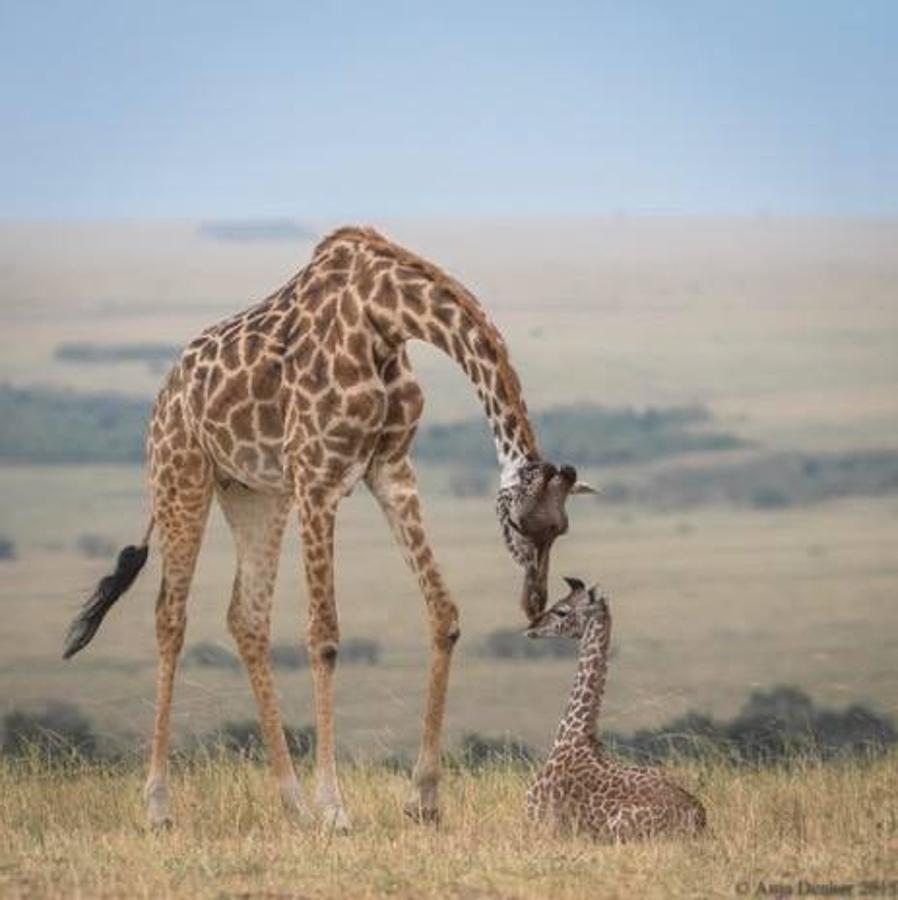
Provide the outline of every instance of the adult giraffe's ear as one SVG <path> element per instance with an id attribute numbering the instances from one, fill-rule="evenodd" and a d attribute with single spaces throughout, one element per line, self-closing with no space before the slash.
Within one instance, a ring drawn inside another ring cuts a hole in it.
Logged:
<path id="1" fill-rule="evenodd" d="M 588 483 L 581 480 L 577 480 L 572 487 L 569 493 L 572 494 L 597 494 L 600 492 Z"/>
<path id="2" fill-rule="evenodd" d="M 584 590 L 586 586 L 584 582 L 577 578 L 567 576 L 563 576 L 565 581 L 571 589 L 571 590 L 575 592 Z"/>

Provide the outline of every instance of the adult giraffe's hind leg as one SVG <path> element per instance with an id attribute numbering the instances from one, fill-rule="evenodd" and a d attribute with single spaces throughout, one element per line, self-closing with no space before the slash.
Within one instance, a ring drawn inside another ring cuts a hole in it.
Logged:
<path id="1" fill-rule="evenodd" d="M 149 823 L 155 827 L 170 825 L 168 802 L 168 752 L 170 736 L 170 718 L 175 673 L 186 626 L 186 603 L 207 519 L 211 494 L 211 466 L 200 448 L 181 435 L 187 446 L 179 458 L 179 465 L 160 465 L 157 456 L 158 448 L 151 447 L 150 457 L 153 491 L 153 508 L 162 554 L 162 581 L 156 605 L 157 666 L 155 717 L 149 771 L 144 793 Z"/>
<path id="2" fill-rule="evenodd" d="M 225 486 L 217 486 L 216 493 L 234 538 L 238 563 L 227 619 L 229 628 L 248 671 L 273 772 L 278 784 L 283 805 L 289 814 L 303 825 L 311 819 L 301 792 L 286 740 L 269 658 L 272 596 L 276 578 L 284 529 L 294 499 L 289 495 L 268 495 L 251 490 L 236 482 L 230 482 Z"/>
<path id="3" fill-rule="evenodd" d="M 333 683 L 339 646 L 339 632 L 334 590 L 334 532 L 337 506 L 342 492 L 333 487 L 299 485 L 296 489 L 300 511 L 303 559 L 308 591 L 309 609 L 307 639 L 309 660 L 314 686 L 316 714 L 316 756 L 315 801 L 321 812 L 324 828 L 347 834 L 351 826 L 345 811 L 336 769 L 334 725 L 334 696 Z"/>
<path id="4" fill-rule="evenodd" d="M 379 462 L 371 467 L 366 478 L 385 515 L 409 565 L 416 575 L 426 602 L 430 626 L 431 653 L 423 731 L 418 757 L 412 777 L 415 792 L 404 809 L 409 816 L 420 821 L 438 821 L 440 815 L 438 788 L 441 772 L 441 738 L 452 653 L 460 634 L 458 610 L 449 593 L 426 537 L 418 494 L 415 472 L 409 460 L 405 456 L 399 462 Z"/>

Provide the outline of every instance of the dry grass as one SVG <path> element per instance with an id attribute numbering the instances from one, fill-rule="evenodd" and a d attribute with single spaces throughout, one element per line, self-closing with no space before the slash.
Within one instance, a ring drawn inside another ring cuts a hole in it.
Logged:
<path id="1" fill-rule="evenodd" d="M 266 770 L 249 764 L 204 760 L 172 779 L 176 827 L 159 835 L 144 828 L 140 798 L 141 772 L 115 773 L 77 768 L 66 773 L 26 764 L 0 764 L 0 890 L 2 896 L 376 897 L 441 897 L 732 896 L 739 885 L 816 883 L 898 879 L 898 753 L 875 762 L 821 766 L 806 762 L 789 771 L 738 771 L 714 764 L 681 767 L 676 775 L 699 792 L 709 809 L 712 833 L 697 842 L 652 842 L 615 847 L 598 846 L 582 839 L 558 839 L 536 834 L 521 822 L 521 803 L 529 775 L 511 770 L 448 774 L 445 784 L 446 819 L 440 830 L 412 826 L 399 813 L 406 779 L 377 768 L 354 768 L 345 773 L 345 790 L 356 827 L 349 838 L 297 830 L 283 818 Z"/>

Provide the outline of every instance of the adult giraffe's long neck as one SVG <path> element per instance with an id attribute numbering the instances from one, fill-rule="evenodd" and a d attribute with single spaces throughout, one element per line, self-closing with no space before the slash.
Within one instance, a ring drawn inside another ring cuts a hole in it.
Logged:
<path id="1" fill-rule="evenodd" d="M 581 638 L 577 673 L 566 710 L 557 730 L 555 742 L 575 739 L 592 739 L 595 735 L 605 686 L 610 635 L 610 617 L 592 616 L 589 621 Z"/>
<path id="2" fill-rule="evenodd" d="M 433 344 L 454 359 L 472 382 L 490 423 L 504 485 L 515 480 L 517 470 L 523 463 L 539 459 L 540 455 L 517 375 L 511 364 L 504 340 L 474 296 L 459 283 L 428 262 L 389 241 L 370 229 L 343 229 L 325 240 L 318 252 L 330 242 L 336 254 L 342 241 L 351 248 L 352 264 L 350 279 L 372 324 L 387 343 L 397 346 L 410 339 L 419 339 Z"/>

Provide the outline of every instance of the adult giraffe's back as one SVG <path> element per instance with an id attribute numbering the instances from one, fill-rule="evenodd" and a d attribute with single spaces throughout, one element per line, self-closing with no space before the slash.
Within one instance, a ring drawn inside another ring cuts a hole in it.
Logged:
<path id="1" fill-rule="evenodd" d="M 409 339 L 428 340 L 455 359 L 473 382 L 491 423 L 502 473 L 497 510 L 508 549 L 525 570 L 523 604 L 531 620 L 545 605 L 549 548 L 567 525 L 564 503 L 568 494 L 581 488 L 571 467 L 559 469 L 541 460 L 518 382 L 501 336 L 470 293 L 439 269 L 367 228 L 342 228 L 317 245 L 311 263 L 268 299 L 206 330 L 186 348 L 159 394 L 152 413 L 148 450 L 153 517 L 142 545 L 123 550 L 116 571 L 102 581 L 70 628 L 64 655 L 70 657 L 90 641 L 109 607 L 128 588 L 143 565 L 154 525 L 161 537 L 163 574 L 156 614 L 158 657 L 156 719 L 146 796 L 151 823 L 168 821 L 167 757 L 174 672 L 184 636 L 187 597 L 213 493 L 221 505 L 234 536 L 239 561 L 227 620 L 251 679 L 272 764 L 286 807 L 304 819 L 307 814 L 285 741 L 268 659 L 270 607 L 284 527 L 292 505 L 299 506 L 305 572 L 309 591 L 308 647 L 316 697 L 316 799 L 329 825 L 348 828 L 335 770 L 332 689 L 339 639 L 334 593 L 333 540 L 335 516 L 340 500 L 362 477 L 378 500 L 424 593 L 430 618 L 431 660 L 423 738 L 413 779 L 417 790 L 406 811 L 418 818 L 437 818 L 441 730 L 452 648 L 459 635 L 457 611 L 427 541 L 408 449 L 423 409 L 423 396 L 412 374 L 404 344 Z"/>

